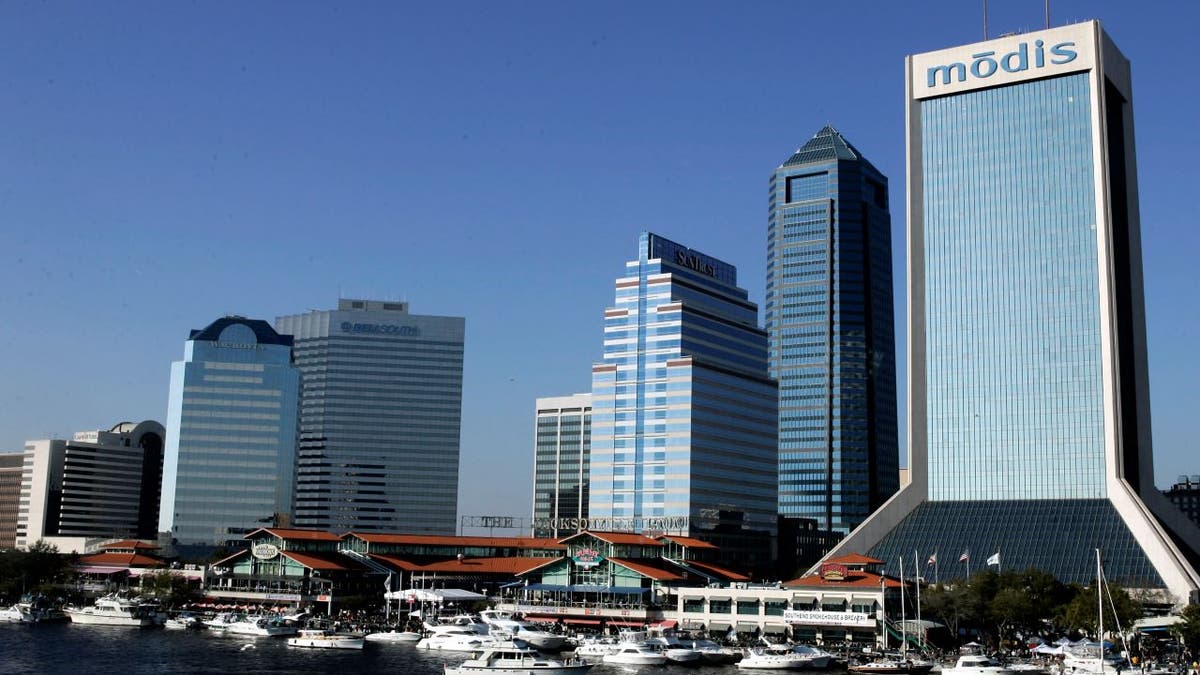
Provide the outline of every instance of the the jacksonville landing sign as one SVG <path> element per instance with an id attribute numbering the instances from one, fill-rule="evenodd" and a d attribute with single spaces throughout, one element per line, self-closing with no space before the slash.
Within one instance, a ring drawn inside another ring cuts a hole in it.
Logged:
<path id="1" fill-rule="evenodd" d="M 607 517 L 585 518 L 535 518 L 532 522 L 533 528 L 541 530 L 570 530 L 583 531 L 588 530 L 626 532 L 660 531 L 670 533 L 687 533 L 689 526 L 689 516 L 669 516 L 667 517 Z"/>
<path id="2" fill-rule="evenodd" d="M 1097 26 L 1094 21 L 1030 34 L 1007 37 L 967 46 L 910 56 L 910 78 L 913 98 L 917 99 L 948 94 L 1091 69 L 1095 63 Z"/>

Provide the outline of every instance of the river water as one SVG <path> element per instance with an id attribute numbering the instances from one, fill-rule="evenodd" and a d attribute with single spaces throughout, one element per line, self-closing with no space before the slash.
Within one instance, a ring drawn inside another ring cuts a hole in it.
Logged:
<path id="1" fill-rule="evenodd" d="M 176 673 L 214 674 L 219 673 L 336 673 L 340 675 L 366 675 L 376 673 L 395 675 L 433 675 L 443 673 L 444 664 L 455 665 L 466 658 L 465 654 L 420 650 L 409 644 L 367 644 L 363 650 L 316 650 L 287 647 L 285 638 L 249 638 L 242 636 L 223 636 L 201 631 L 176 631 L 54 623 L 29 625 L 0 623 L 0 673 L 84 675 L 95 673 L 114 675 Z M 601 664 L 590 671 L 590 675 L 612 675 L 639 672 L 657 675 L 687 674 L 706 675 L 730 675 L 740 672 L 735 666 L 686 668 L 671 666 L 634 668 Z"/>

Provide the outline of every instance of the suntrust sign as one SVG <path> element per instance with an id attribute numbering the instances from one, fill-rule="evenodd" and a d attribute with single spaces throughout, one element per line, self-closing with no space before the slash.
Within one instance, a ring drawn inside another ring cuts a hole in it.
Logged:
<path id="1" fill-rule="evenodd" d="M 1030 34 L 1007 37 L 967 46 L 912 56 L 909 60 L 912 98 L 917 99 L 948 94 L 1091 69 L 1095 63 L 1098 26 L 1094 21 Z"/>

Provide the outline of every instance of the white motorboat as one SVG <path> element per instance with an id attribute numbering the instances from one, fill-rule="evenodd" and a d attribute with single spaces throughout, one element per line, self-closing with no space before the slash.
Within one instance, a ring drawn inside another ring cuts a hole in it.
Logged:
<path id="1" fill-rule="evenodd" d="M 205 623 L 198 617 L 192 614 L 186 612 L 167 619 L 163 625 L 166 629 L 185 630 L 195 630 L 205 628 Z"/>
<path id="2" fill-rule="evenodd" d="M 833 655 L 821 649 L 805 645 L 796 645 L 792 647 L 792 651 L 807 657 L 811 659 L 809 668 L 820 670 L 828 668 L 834 659 Z"/>
<path id="3" fill-rule="evenodd" d="M 791 670 L 811 669 L 812 657 L 795 652 L 789 645 L 771 645 L 764 647 L 758 647 L 747 650 L 740 661 L 736 664 L 739 669 Z"/>
<path id="4" fill-rule="evenodd" d="M 699 652 L 703 663 L 711 665 L 720 665 L 731 664 L 736 662 L 743 658 L 743 654 L 740 650 L 729 647 L 724 647 L 710 640 L 702 640 L 691 641 L 691 648 Z"/>
<path id="5" fill-rule="evenodd" d="M 218 615 L 213 619 L 204 623 L 210 629 L 224 634 L 257 637 L 279 637 L 297 635 L 298 627 L 281 618 L 249 615 L 234 613 L 223 613 Z"/>
<path id="6" fill-rule="evenodd" d="M 143 627 L 153 626 L 158 623 L 158 606 L 143 604 L 131 599 L 108 595 L 97 599 L 93 605 L 81 608 L 71 607 L 65 608 L 64 611 L 73 623 L 97 625 Z"/>
<path id="7" fill-rule="evenodd" d="M 1016 675 L 1016 670 L 1003 666 L 983 654 L 966 654 L 959 657 L 954 667 L 948 668 L 944 667 L 941 672 L 945 675 Z"/>
<path id="8" fill-rule="evenodd" d="M 505 675 L 532 675 L 536 673 L 544 673 L 548 675 L 569 675 L 585 673 L 594 665 L 578 658 L 560 660 L 546 657 L 534 648 L 509 645 L 488 648 L 475 653 L 472 657 L 456 667 L 445 666 L 446 675 L 467 675 L 473 673 L 495 673 Z"/>
<path id="9" fill-rule="evenodd" d="M 475 652 L 488 647 L 494 646 L 496 641 L 491 637 L 479 634 L 468 628 L 453 626 L 434 626 L 428 635 L 415 644 L 418 649 L 465 652 Z"/>
<path id="10" fill-rule="evenodd" d="M 577 656 L 593 658 L 600 660 L 606 655 L 615 651 L 619 643 L 616 639 L 605 637 L 596 637 L 598 638 L 582 639 L 576 647 L 575 652 Z"/>
<path id="11" fill-rule="evenodd" d="M 484 635 L 490 633 L 490 626 L 475 615 L 464 614 L 447 617 L 442 617 L 438 619 L 433 623 L 424 623 L 426 629 L 432 631 L 437 628 L 445 626 L 463 628 L 471 631 L 477 634 Z"/>
<path id="12" fill-rule="evenodd" d="M 934 664 L 920 659 L 886 657 L 860 664 L 848 666 L 848 670 L 859 675 L 924 675 L 933 669 Z"/>
<path id="13" fill-rule="evenodd" d="M 298 635 L 287 638 L 287 646 L 294 647 L 332 649 L 349 649 L 360 650 L 364 648 L 364 636 L 339 634 L 319 629 L 305 629 L 299 631 Z"/>
<path id="14" fill-rule="evenodd" d="M 424 636 L 422 633 L 413 631 L 403 631 L 392 629 L 394 630 L 370 633 L 365 636 L 365 640 L 373 642 L 386 643 L 418 643 Z"/>
<path id="15" fill-rule="evenodd" d="M 21 623 L 34 623 L 36 620 L 32 613 L 17 605 L 13 605 L 10 607 L 0 609 L 0 622 Z"/>
<path id="16" fill-rule="evenodd" d="M 703 660 L 701 652 L 689 646 L 682 644 L 674 635 L 668 634 L 649 636 L 639 633 L 633 633 L 628 636 L 627 640 L 637 642 L 640 635 L 640 641 L 663 653 L 671 664 L 686 665 L 699 665 Z"/>
<path id="17" fill-rule="evenodd" d="M 603 656 L 603 663 L 607 664 L 630 665 L 661 665 L 666 664 L 668 660 L 665 654 L 651 646 L 642 643 L 628 642 L 621 642 L 615 646 L 613 651 Z"/>
<path id="18" fill-rule="evenodd" d="M 489 627 L 489 632 L 493 630 L 499 630 L 505 635 L 511 635 L 512 639 L 522 641 L 541 651 L 554 652 L 561 651 L 569 645 L 567 636 L 548 632 L 539 629 L 527 622 L 517 619 L 509 613 L 496 610 L 485 610 L 480 613 L 481 620 Z"/>

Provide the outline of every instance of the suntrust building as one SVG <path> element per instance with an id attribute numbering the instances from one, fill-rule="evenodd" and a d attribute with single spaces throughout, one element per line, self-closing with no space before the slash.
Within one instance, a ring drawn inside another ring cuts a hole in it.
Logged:
<path id="1" fill-rule="evenodd" d="M 1041 568 L 1066 581 L 1086 582 L 1095 574 L 1094 549 L 1101 549 L 1107 576 L 1133 587 L 1168 589 L 1176 601 L 1194 598 L 1200 586 L 1194 549 L 1200 534 L 1154 489 L 1130 66 L 1096 21 L 908 57 L 907 64 L 909 275 L 909 464 L 913 481 L 846 539 L 831 555 L 861 552 L 894 564 L 900 554 L 941 555 L 941 577 L 962 576 L 989 559 L 1007 569 Z"/>

